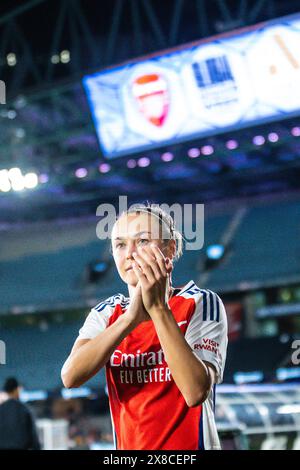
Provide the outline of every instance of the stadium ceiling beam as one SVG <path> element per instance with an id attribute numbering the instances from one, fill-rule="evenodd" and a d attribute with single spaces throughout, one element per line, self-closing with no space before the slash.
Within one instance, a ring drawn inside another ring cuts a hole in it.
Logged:
<path id="1" fill-rule="evenodd" d="M 203 37 L 204 37 L 208 36 L 209 32 L 208 21 L 206 7 L 205 0 L 196 0 L 196 9 L 198 25 L 199 34 Z"/>
<path id="2" fill-rule="evenodd" d="M 178 40 L 178 30 L 179 28 L 182 11 L 184 0 L 176 0 L 174 7 L 173 17 L 172 17 L 171 21 L 169 39 L 169 44 L 172 45 L 176 45 L 176 44 Z"/>
<path id="3" fill-rule="evenodd" d="M 58 51 L 61 38 L 64 26 L 64 24 L 67 12 L 67 8 L 68 8 L 66 0 L 63 0 L 60 6 L 59 13 L 55 29 L 54 30 L 53 36 L 50 48 L 50 55 L 49 59 L 53 57 Z M 47 83 L 50 82 L 53 76 L 54 69 L 52 61 L 48 60 L 48 64 L 45 78 Z"/>
<path id="4" fill-rule="evenodd" d="M 32 0 L 23 5 L 16 8 L 15 8 L 7 14 L 0 17 L 0 25 L 6 23 L 12 19 L 31 9 L 44 2 L 48 0 Z"/>
<path id="5" fill-rule="evenodd" d="M 250 9 L 249 16 L 249 21 L 251 22 L 255 22 L 261 10 L 264 6 L 270 2 L 271 4 L 270 0 L 257 0 L 252 9 Z"/>
<path id="6" fill-rule="evenodd" d="M 86 43 L 87 51 L 90 55 L 91 61 L 91 66 L 97 65 L 98 55 L 100 56 L 95 38 L 94 38 L 89 25 L 87 19 L 82 10 L 81 5 L 79 0 L 72 0 L 71 4 L 73 9 L 73 13 L 70 18 L 73 16 L 73 22 L 77 18 L 78 24 L 78 35 L 83 34 L 84 41 L 83 42 Z M 81 41 L 77 35 L 78 42 L 81 42 Z M 68 1 L 68 7 L 70 4 L 70 0 L 66 0 Z"/>
<path id="7" fill-rule="evenodd" d="M 227 4 L 226 0 L 217 0 L 217 4 L 219 8 L 222 15 L 222 19 L 226 22 L 231 23 L 232 21 L 232 16 L 229 8 Z"/>
<path id="8" fill-rule="evenodd" d="M 136 3 L 135 0 L 130 0 L 131 13 L 133 26 L 134 46 L 134 51 L 135 55 L 140 56 L 143 52 L 143 47 L 142 28 L 141 21 L 140 8 L 139 3 Z"/>
<path id="9" fill-rule="evenodd" d="M 157 42 L 158 48 L 163 48 L 167 47 L 167 40 L 163 31 L 161 27 L 153 6 L 151 0 L 142 0 L 145 11 L 148 17 L 149 22 L 151 25 Z"/>
<path id="10" fill-rule="evenodd" d="M 106 52 L 104 56 L 104 62 L 107 64 L 111 63 L 113 60 L 116 43 L 117 38 L 120 26 L 121 18 L 123 10 L 124 4 L 124 0 L 115 0 L 114 7 L 114 13 L 112 17 L 111 27 L 107 37 L 107 45 Z"/>

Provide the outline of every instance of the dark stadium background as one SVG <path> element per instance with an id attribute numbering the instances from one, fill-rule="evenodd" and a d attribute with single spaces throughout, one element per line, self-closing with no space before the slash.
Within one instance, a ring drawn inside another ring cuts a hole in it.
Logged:
<path id="1" fill-rule="evenodd" d="M 126 293 L 108 252 L 108 243 L 97 239 L 95 229 L 97 222 L 96 207 L 103 202 L 117 204 L 119 195 L 127 195 L 129 204 L 147 199 L 154 203 L 205 203 L 205 245 L 198 254 L 188 250 L 176 266 L 174 277 L 175 286 L 192 279 L 200 286 L 216 291 L 225 303 L 229 325 L 229 343 L 224 382 L 219 388 L 216 417 L 224 448 L 300 448 L 300 418 L 299 367 L 292 362 L 293 345 L 300 336 L 300 114 L 292 118 L 199 139 L 108 161 L 101 154 L 88 103 L 81 81 L 86 74 L 142 56 L 272 19 L 299 12 L 299 1 L 122 0 L 97 2 L 93 0 L 31 1 L 16 2 L 9 0 L 0 2 L 0 79 L 6 83 L 6 104 L 0 104 L 0 170 L 14 168 L 39 175 L 39 184 L 32 190 L 0 192 L 0 338 L 6 345 L 6 363 L 0 365 L 0 386 L 8 376 L 16 376 L 24 386 L 23 397 L 37 417 L 40 435 L 45 448 L 110 448 L 112 439 L 104 376 L 102 372 L 80 389 L 64 390 L 60 377 L 60 369 L 89 310 L 93 305 L 117 292 Z M 189 149 L 211 146 L 215 152 L 205 159 L 188 157 Z M 217 261 L 208 259 L 206 249 L 220 243 L 225 249 L 224 256 Z M 150 165 L 127 168 L 128 159 L 138 160 L 142 157 L 149 158 Z M 162 162 L 161 155 L 167 151 L 173 154 L 172 162 Z M 75 171 L 81 168 L 86 169 L 87 176 L 79 178 Z M 238 142 L 238 149 L 230 149 L 229 141 Z M 257 136 L 263 136 L 263 143 L 258 144 Z"/>

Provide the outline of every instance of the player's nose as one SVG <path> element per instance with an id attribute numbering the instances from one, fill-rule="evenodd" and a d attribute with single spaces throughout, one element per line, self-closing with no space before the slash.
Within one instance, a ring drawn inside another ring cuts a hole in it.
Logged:
<path id="1" fill-rule="evenodd" d="M 134 241 L 130 241 L 127 246 L 126 259 L 131 261 L 134 260 L 133 255 L 132 257 L 133 252 L 137 251 L 136 250 L 136 249 Z"/>

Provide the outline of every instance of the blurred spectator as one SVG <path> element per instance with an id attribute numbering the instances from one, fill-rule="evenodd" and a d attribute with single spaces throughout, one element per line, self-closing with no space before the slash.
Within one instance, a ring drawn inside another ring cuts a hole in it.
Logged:
<path id="1" fill-rule="evenodd" d="M 15 378 L 8 378 L 3 386 L 8 398 L 0 406 L 0 449 L 18 449 L 26 450 L 33 449 L 38 450 L 40 449 L 40 445 L 34 420 L 31 412 L 27 406 L 20 402 L 20 386 L 18 382 Z"/>

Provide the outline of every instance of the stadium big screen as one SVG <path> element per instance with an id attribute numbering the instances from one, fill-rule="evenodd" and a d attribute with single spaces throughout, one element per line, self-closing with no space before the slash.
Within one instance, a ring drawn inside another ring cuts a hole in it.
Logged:
<path id="1" fill-rule="evenodd" d="M 281 119 L 299 114 L 300 102 L 300 65 L 297 58 L 300 38 L 300 16 L 294 16 L 259 25 L 241 32 L 195 43 L 91 75 L 85 77 L 83 81 L 90 104 L 98 137 L 104 157 L 111 158 L 183 141 L 269 121 Z"/>

